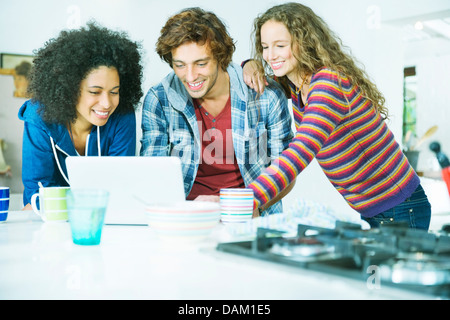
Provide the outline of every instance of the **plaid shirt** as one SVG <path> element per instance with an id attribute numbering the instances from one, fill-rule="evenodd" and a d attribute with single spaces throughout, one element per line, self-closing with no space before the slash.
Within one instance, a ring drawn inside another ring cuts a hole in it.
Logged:
<path id="1" fill-rule="evenodd" d="M 273 82 L 267 87 L 262 95 L 258 98 L 255 91 L 247 87 L 242 78 L 242 70 L 239 66 L 231 64 L 227 69 L 230 79 L 230 85 L 232 124 L 232 138 L 236 159 L 246 186 L 259 176 L 270 163 L 274 159 L 286 148 L 293 137 L 291 126 L 291 117 L 285 95 L 279 86 Z M 197 174 L 199 164 L 202 160 L 201 153 L 201 138 L 204 134 L 199 132 L 199 127 L 192 100 L 177 76 L 173 72 L 164 78 L 162 82 L 149 90 L 144 101 L 142 113 L 142 123 L 141 156 L 177 156 L 181 158 L 186 197 L 190 192 Z M 265 214 L 281 212 L 282 208 L 280 202 L 266 210 Z"/>

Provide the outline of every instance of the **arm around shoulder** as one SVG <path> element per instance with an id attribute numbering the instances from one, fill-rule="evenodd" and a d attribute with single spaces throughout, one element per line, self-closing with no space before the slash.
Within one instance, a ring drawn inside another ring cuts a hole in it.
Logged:
<path id="1" fill-rule="evenodd" d="M 288 101 L 281 86 L 273 80 L 269 80 L 269 85 L 266 89 L 264 94 L 268 94 L 269 104 L 270 102 L 268 120 L 268 134 L 269 138 L 268 143 L 268 150 L 272 160 L 279 156 L 289 145 L 294 136 L 292 129 L 292 118 L 290 110 L 289 111 Z"/>

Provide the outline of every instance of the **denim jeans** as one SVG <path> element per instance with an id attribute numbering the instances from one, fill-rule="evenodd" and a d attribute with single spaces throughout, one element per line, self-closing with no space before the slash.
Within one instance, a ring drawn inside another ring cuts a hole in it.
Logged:
<path id="1" fill-rule="evenodd" d="M 362 217 L 362 219 L 368 222 L 372 228 L 377 228 L 381 225 L 396 222 L 406 222 L 409 226 L 411 228 L 428 230 L 430 224 L 431 214 L 431 206 L 425 193 L 421 185 L 419 185 L 409 198 L 408 198 L 402 203 L 371 218 Z"/>

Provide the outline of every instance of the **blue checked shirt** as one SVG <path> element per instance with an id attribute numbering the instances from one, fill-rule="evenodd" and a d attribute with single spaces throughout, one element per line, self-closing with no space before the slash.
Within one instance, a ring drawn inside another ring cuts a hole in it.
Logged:
<path id="1" fill-rule="evenodd" d="M 287 99 L 278 84 L 271 82 L 259 99 L 255 91 L 247 87 L 243 80 L 241 67 L 231 64 L 227 69 L 230 79 L 230 85 L 232 124 L 232 137 L 235 156 L 245 185 L 249 184 L 260 175 L 267 166 L 287 147 L 293 137 L 291 126 L 291 117 L 287 103 Z M 177 76 L 173 72 L 166 76 L 160 83 L 149 90 L 144 101 L 142 113 L 142 123 L 141 156 L 177 156 L 181 158 L 185 192 L 186 197 L 190 192 L 197 174 L 198 166 L 202 160 L 201 153 L 201 141 L 202 135 L 199 131 L 199 127 L 192 100 Z M 266 210 L 263 214 L 277 213 L 282 212 L 281 200 Z"/>

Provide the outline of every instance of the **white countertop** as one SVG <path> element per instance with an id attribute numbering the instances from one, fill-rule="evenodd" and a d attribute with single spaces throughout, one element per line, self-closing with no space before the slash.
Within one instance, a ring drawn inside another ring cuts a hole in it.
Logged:
<path id="1" fill-rule="evenodd" d="M 299 299 L 426 299 L 431 297 L 386 286 L 377 289 L 371 288 L 365 282 L 253 259 L 216 251 L 217 241 L 215 237 L 196 244 L 183 244 L 160 241 L 146 226 L 104 226 L 101 243 L 97 246 L 80 246 L 72 243 L 69 223 L 44 223 L 31 211 L 11 211 L 5 223 L 0 224 L 0 299 L 140 299 L 207 300 L 254 299 L 258 300 Z"/>

